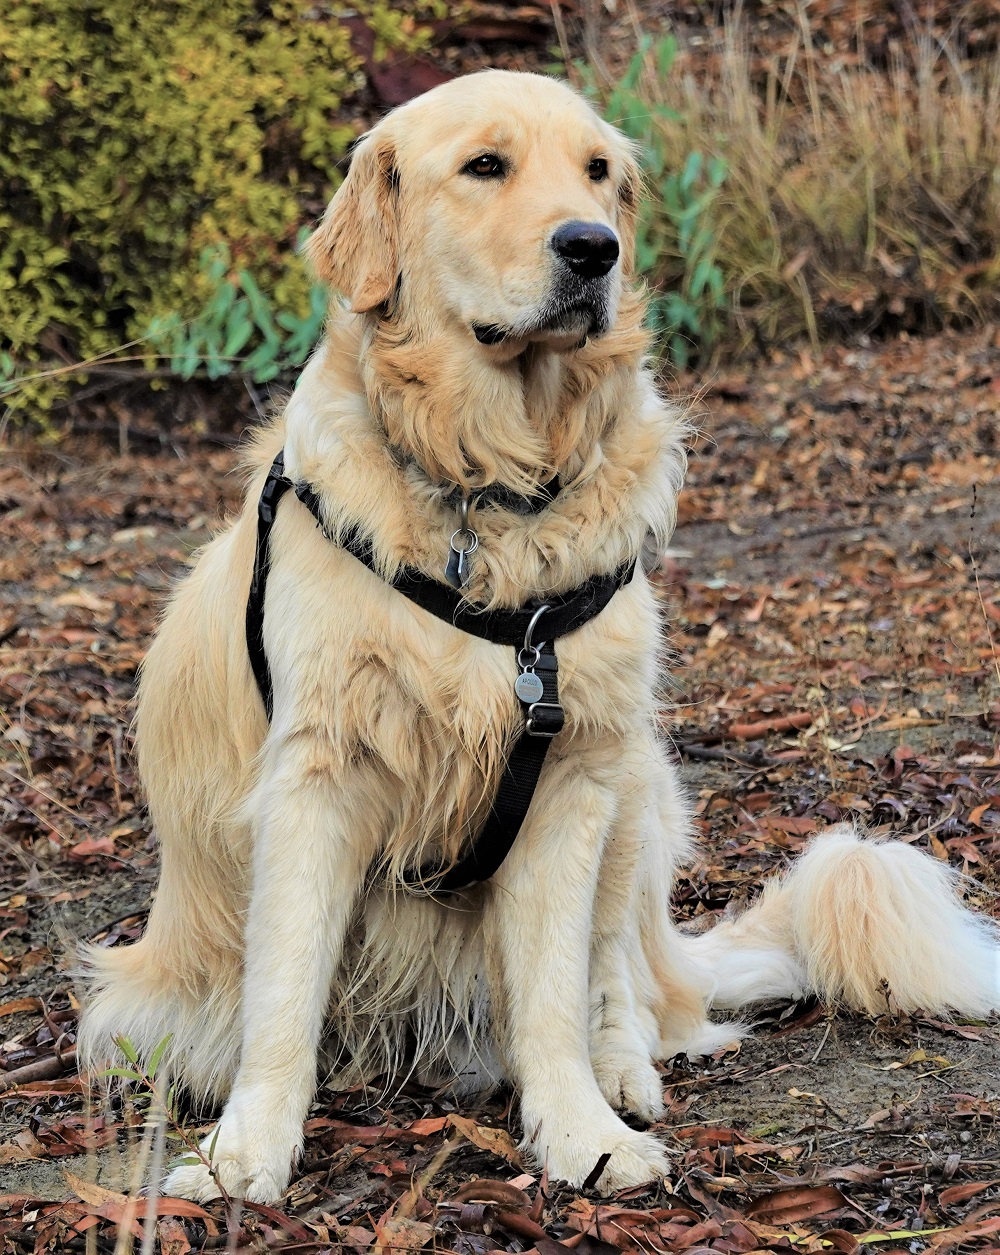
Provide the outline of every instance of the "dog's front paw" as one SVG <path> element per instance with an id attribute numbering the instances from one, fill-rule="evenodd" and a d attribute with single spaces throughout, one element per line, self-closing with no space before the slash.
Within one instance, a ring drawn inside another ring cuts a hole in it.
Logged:
<path id="1" fill-rule="evenodd" d="M 567 1182 L 578 1189 L 587 1181 L 602 1158 L 609 1156 L 605 1166 L 592 1186 L 604 1194 L 648 1183 L 663 1177 L 668 1172 L 669 1160 L 663 1147 L 652 1134 L 634 1131 L 615 1117 L 601 1136 L 592 1128 L 562 1128 L 544 1135 L 541 1131 L 524 1148 L 539 1165 L 547 1165 L 550 1176 Z"/>
<path id="2" fill-rule="evenodd" d="M 254 1202 L 269 1204 L 279 1200 L 287 1187 L 298 1144 L 289 1145 L 286 1139 L 254 1135 L 252 1130 L 244 1130 L 240 1137 L 227 1130 L 225 1114 L 219 1127 L 201 1143 L 200 1149 L 205 1161 L 192 1162 L 192 1155 L 168 1173 L 163 1186 L 163 1194 L 203 1202 L 221 1197 L 222 1193 Z"/>
<path id="3" fill-rule="evenodd" d="M 630 1112 L 644 1122 L 650 1123 L 660 1118 L 664 1112 L 661 1076 L 646 1053 L 603 1042 L 592 1055 L 592 1066 L 600 1091 L 613 1109 Z"/>
<path id="4" fill-rule="evenodd" d="M 595 1184 L 595 1188 L 605 1194 L 663 1179 L 669 1170 L 669 1158 L 664 1148 L 652 1134 L 629 1131 L 629 1137 L 617 1142 L 611 1150 L 611 1158 Z"/>

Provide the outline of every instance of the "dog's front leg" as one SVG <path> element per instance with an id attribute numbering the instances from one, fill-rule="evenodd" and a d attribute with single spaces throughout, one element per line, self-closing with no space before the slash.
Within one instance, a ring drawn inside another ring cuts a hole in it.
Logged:
<path id="1" fill-rule="evenodd" d="M 554 1176 L 580 1187 L 604 1155 L 609 1156 L 598 1185 L 607 1192 L 648 1181 L 666 1172 L 666 1156 L 654 1137 L 628 1128 L 611 1109 L 600 1090 L 589 1057 L 589 957 L 596 890 L 602 850 L 616 810 L 613 790 L 563 762 L 551 764 L 549 778 L 537 794 L 526 824 L 493 884 L 486 919 L 488 956 L 503 1050 L 511 1077 L 520 1092 L 526 1150 Z"/>
<path id="2" fill-rule="evenodd" d="M 167 1177 L 165 1191 L 202 1201 L 219 1195 L 219 1184 L 230 1194 L 265 1203 L 275 1202 L 286 1188 L 294 1159 L 301 1149 L 304 1120 L 315 1089 L 318 1049 L 331 983 L 358 892 L 373 851 L 370 816 L 351 804 L 345 781 L 334 781 L 328 769 L 302 745 L 284 750 L 278 769 L 266 773 L 250 804 L 255 826 L 253 888 L 246 927 L 241 1058 L 234 1085 L 218 1126 L 202 1144 L 202 1154 L 211 1158 L 211 1171 L 202 1163 L 181 1165 Z"/>

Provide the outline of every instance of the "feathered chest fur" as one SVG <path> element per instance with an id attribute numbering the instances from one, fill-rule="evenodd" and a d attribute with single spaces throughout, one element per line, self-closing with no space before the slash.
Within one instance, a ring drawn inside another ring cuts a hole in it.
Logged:
<path id="1" fill-rule="evenodd" d="M 317 768 L 341 780 L 350 772 L 368 779 L 372 798 L 392 799 L 381 818 L 387 855 L 407 859 L 437 851 L 451 859 L 488 811 L 505 755 L 523 729 L 524 713 L 513 688 L 519 672 L 515 649 L 471 636 L 419 608 L 325 537 L 296 500 L 285 503 L 274 536 L 276 559 L 269 586 L 265 639 L 275 685 L 274 729 L 278 736 L 307 738 L 316 748 Z M 567 724 L 550 751 L 554 758 L 581 753 L 596 742 L 624 742 L 639 728 L 649 729 L 653 716 L 659 633 L 658 604 L 641 569 L 598 616 L 558 642 L 559 694 Z"/>
<path id="2" fill-rule="evenodd" d="M 355 374 L 338 366 L 359 344 L 339 345 L 335 333 L 305 371 L 273 440 L 283 439 L 288 476 L 309 483 L 320 498 L 329 538 L 294 497 L 282 504 L 272 538 L 273 558 L 263 636 L 274 680 L 275 735 L 307 738 L 315 747 L 316 771 L 366 778 L 385 813 L 368 817 L 394 836 L 380 842 L 390 860 L 410 861 L 433 850 L 452 858 L 489 809 L 505 755 L 523 728 L 523 710 L 513 691 L 518 672 L 515 650 L 470 636 L 416 606 L 387 582 L 405 565 L 441 580 L 456 518 L 446 485 L 432 479 L 415 458 L 400 457 L 374 412 L 372 399 Z M 684 425 L 642 372 L 600 370 L 590 367 L 593 387 L 580 389 L 580 429 L 591 434 L 554 465 L 563 487 L 552 505 L 526 516 L 492 506 L 475 515 L 479 543 L 466 596 L 480 607 L 511 608 L 569 590 L 636 557 L 649 532 L 663 542 L 671 530 L 683 463 Z M 559 691 L 567 723 L 550 752 L 555 757 L 578 754 L 595 743 L 621 742 L 653 721 L 660 622 L 656 599 L 640 568 L 596 618 L 558 641 Z M 336 543 L 349 530 L 371 539 L 376 570 L 370 570 Z"/>

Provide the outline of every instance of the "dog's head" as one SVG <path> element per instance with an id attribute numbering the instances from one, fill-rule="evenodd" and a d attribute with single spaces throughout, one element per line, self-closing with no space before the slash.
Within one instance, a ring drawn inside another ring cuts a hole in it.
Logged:
<path id="1" fill-rule="evenodd" d="M 628 142 L 567 86 L 538 75 L 486 70 L 448 83 L 390 113 L 357 144 L 347 176 L 308 246 L 315 269 L 361 313 L 398 305 L 437 310 L 453 329 L 506 356 L 535 340 L 565 349 L 608 330 L 615 320 L 624 271 L 631 263 L 640 176 Z"/>

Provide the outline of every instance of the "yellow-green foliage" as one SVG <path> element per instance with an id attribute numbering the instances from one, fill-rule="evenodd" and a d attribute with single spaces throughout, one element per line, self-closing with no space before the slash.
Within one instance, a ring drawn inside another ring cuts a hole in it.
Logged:
<path id="1" fill-rule="evenodd" d="M 305 203 L 317 209 L 336 183 L 336 164 L 354 133 L 336 114 L 358 71 L 344 28 L 326 7 L 309 0 L 9 0 L 0 7 L 0 346 L 22 362 L 64 354 L 83 360 L 141 334 L 158 315 L 189 315 L 205 306 L 203 250 L 223 242 L 237 265 L 252 273 L 275 307 L 304 314 L 309 309 L 309 281 L 293 250 Z M 383 46 L 415 43 L 411 22 L 400 19 L 387 0 L 351 6 L 370 20 Z"/>

